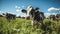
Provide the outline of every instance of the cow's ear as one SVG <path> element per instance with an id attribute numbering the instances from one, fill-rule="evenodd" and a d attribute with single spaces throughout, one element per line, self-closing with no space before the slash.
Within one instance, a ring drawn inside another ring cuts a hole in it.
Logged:
<path id="1" fill-rule="evenodd" d="M 26 13 L 28 12 L 24 9 L 20 10 L 24 13 Z"/>
<path id="2" fill-rule="evenodd" d="M 1 13 L 4 15 L 5 15 L 5 13 Z"/>

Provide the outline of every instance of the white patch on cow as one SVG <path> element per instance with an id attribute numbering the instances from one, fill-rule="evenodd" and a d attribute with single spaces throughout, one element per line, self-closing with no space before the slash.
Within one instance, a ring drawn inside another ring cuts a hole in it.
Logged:
<path id="1" fill-rule="evenodd" d="M 25 12 L 24 17 L 26 17 L 27 16 Z"/>
<path id="2" fill-rule="evenodd" d="M 32 8 L 33 7 L 29 6 L 27 8 L 27 16 L 29 16 L 29 12 L 30 12 Z"/>

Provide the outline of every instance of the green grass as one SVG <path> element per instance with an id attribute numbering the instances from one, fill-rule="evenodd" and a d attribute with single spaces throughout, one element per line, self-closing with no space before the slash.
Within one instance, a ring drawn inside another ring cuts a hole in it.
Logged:
<path id="1" fill-rule="evenodd" d="M 11 20 L 11 22 L 8 22 L 4 17 L 0 17 L 0 34 L 60 34 L 60 20 L 59 22 L 47 19 L 44 19 L 44 21 L 42 25 L 41 23 L 38 27 L 40 28 L 37 29 L 32 26 L 31 25 L 31 20 L 27 20 L 20 18 L 16 18 L 16 20 Z"/>

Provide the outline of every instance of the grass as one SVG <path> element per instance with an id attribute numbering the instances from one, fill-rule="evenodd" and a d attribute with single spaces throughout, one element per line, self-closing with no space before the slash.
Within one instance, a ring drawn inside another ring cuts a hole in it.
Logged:
<path id="1" fill-rule="evenodd" d="M 31 25 L 31 20 L 27 20 L 20 18 L 16 18 L 16 20 L 11 20 L 11 22 L 8 22 L 4 17 L 0 17 L 0 34 L 60 34 L 60 19 L 59 22 L 47 19 L 44 19 L 44 21 L 42 25 L 41 23 L 38 27 L 40 28 L 37 29 L 32 26 Z"/>

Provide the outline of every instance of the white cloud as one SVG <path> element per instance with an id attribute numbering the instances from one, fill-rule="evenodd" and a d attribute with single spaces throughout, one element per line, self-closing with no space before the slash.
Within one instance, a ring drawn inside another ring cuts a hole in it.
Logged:
<path id="1" fill-rule="evenodd" d="M 22 7 L 17 7 L 20 9 Z"/>
<path id="2" fill-rule="evenodd" d="M 59 12 L 60 8 L 59 8 L 52 7 L 47 10 L 49 11 L 54 11 L 58 10 Z"/>
<path id="3" fill-rule="evenodd" d="M 20 12 L 22 10 L 20 9 L 21 10 L 18 9 L 15 11 Z"/>
<path id="4" fill-rule="evenodd" d="M 47 17 L 52 14 L 50 13 L 45 13 L 43 14 Z"/>
<path id="5" fill-rule="evenodd" d="M 16 8 L 20 9 L 21 7 L 16 5 L 15 8 Z"/>
<path id="6" fill-rule="evenodd" d="M 21 10 L 22 8 L 23 10 L 24 6 L 17 6 L 16 4 L 15 9 L 16 7 L 16 12 L 20 12 Z"/>
<path id="7" fill-rule="evenodd" d="M 1 10 L 0 12 L 1 14 Z"/>
<path id="8" fill-rule="evenodd" d="M 7 12 L 7 13 L 14 14 L 16 13 L 11 12 Z"/>
<path id="9" fill-rule="evenodd" d="M 0 13 L 1 15 L 1 10 Z"/>
<path id="10" fill-rule="evenodd" d="M 15 7 L 16 8 L 18 8 L 17 4 Z"/>
<path id="11" fill-rule="evenodd" d="M 16 4 L 15 8 L 21 9 L 19 8 L 24 8 L 24 6 L 17 6 Z"/>
<path id="12" fill-rule="evenodd" d="M 20 16 L 20 14 L 17 14 L 16 17 Z"/>
<path id="13" fill-rule="evenodd" d="M 0 14 L 5 13 L 7 12 L 5 11 L 0 10 Z"/>
<path id="14" fill-rule="evenodd" d="M 21 11 L 17 9 L 16 11 L 18 12 Z"/>

